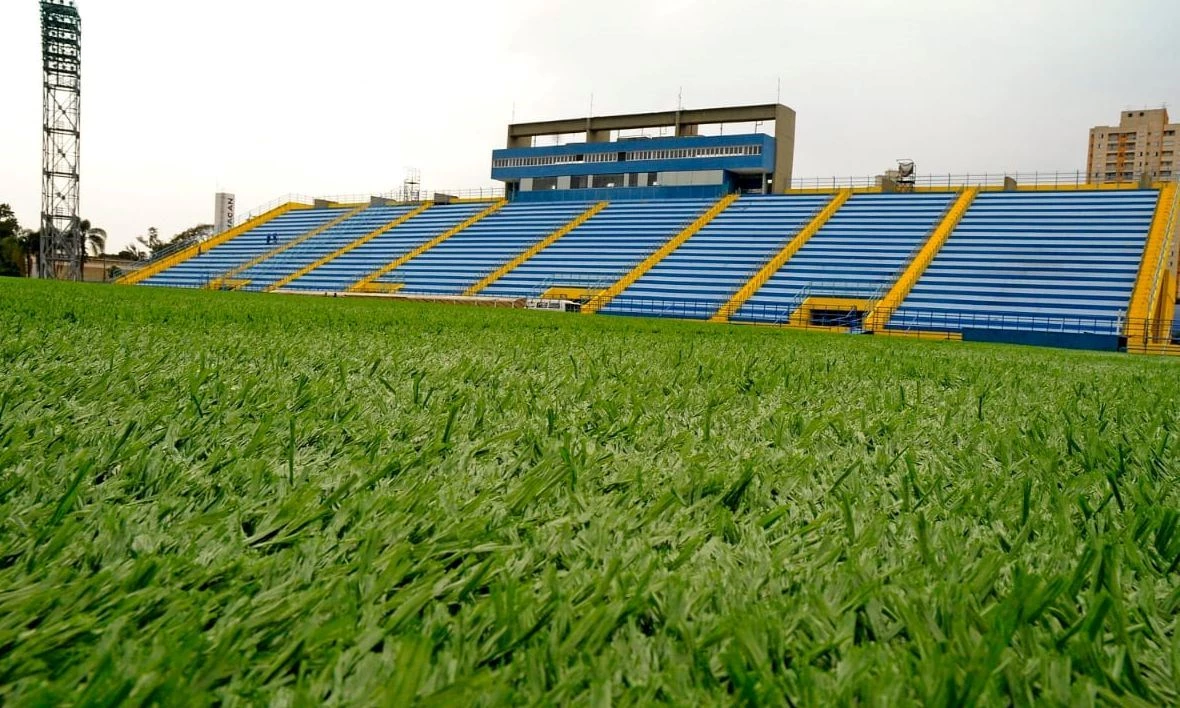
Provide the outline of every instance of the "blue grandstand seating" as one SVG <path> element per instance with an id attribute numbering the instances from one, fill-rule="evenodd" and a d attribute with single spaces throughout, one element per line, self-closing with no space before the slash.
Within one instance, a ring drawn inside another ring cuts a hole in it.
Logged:
<path id="1" fill-rule="evenodd" d="M 379 227 L 411 211 L 413 206 L 400 206 L 371 207 L 307 240 L 295 245 L 288 249 L 239 273 L 236 277 L 251 282 L 243 289 L 252 290 L 263 290 L 269 285 L 327 255 Z"/>
<path id="2" fill-rule="evenodd" d="M 145 285 L 179 287 L 203 287 L 222 274 L 287 242 L 323 225 L 347 212 L 347 208 L 303 209 L 290 211 L 207 251 L 163 271 L 144 281 Z M 268 236 L 274 236 L 278 241 L 268 243 Z"/>
<path id="3" fill-rule="evenodd" d="M 833 198 L 829 195 L 794 196 L 746 196 L 721 213 L 680 247 L 611 301 L 601 312 L 609 314 L 630 314 L 708 319 Z"/>
<path id="4" fill-rule="evenodd" d="M 891 319 L 889 328 L 957 331 L 968 328 L 992 328 L 1118 334 L 1130 299 L 1159 193 L 1153 190 L 1128 191 L 1010 192 L 981 194 Z"/>
<path id="5" fill-rule="evenodd" d="M 1120 334 L 1159 197 L 1157 189 L 981 192 L 886 324 L 892 330 L 961 331 L 965 338 L 994 338 L 1010 330 L 1029 331 L 1032 335 L 1110 338 Z M 731 318 L 739 322 L 783 322 L 810 296 L 832 296 L 874 301 L 886 292 L 947 213 L 956 196 L 949 191 L 904 194 L 854 194 Z M 730 206 L 610 301 L 601 312 L 704 319 L 712 316 L 832 200 L 832 195 L 747 196 Z M 536 296 L 553 286 L 605 287 L 617 281 L 708 209 L 714 201 L 694 198 L 616 201 L 489 285 L 479 294 L 489 296 Z M 586 211 L 593 203 L 583 202 L 511 202 L 381 277 L 379 283 L 402 285 L 402 293 L 458 295 Z M 487 204 L 436 205 L 285 285 L 285 289 L 340 292 L 486 209 Z M 343 208 L 295 209 L 142 281 L 153 286 L 201 287 L 350 212 Z M 315 264 L 364 235 L 411 212 L 413 206 L 374 206 L 232 276 L 259 291 Z"/>
<path id="6" fill-rule="evenodd" d="M 955 196 L 950 193 L 914 193 L 910 194 L 855 194 L 836 212 L 821 229 L 730 318 L 735 321 L 754 322 L 784 322 L 807 296 L 822 295 L 867 299 L 878 297 L 892 282 L 944 216 Z"/>
<path id="7" fill-rule="evenodd" d="M 674 200 L 618 202 L 610 205 L 590 219 L 486 288 L 482 294 L 490 296 L 537 296 L 550 287 L 562 285 L 606 287 L 619 279 L 712 206 L 717 200 L 680 199 Z"/>
<path id="8" fill-rule="evenodd" d="M 319 291 L 343 291 L 369 274 L 409 252 L 438 235 L 452 228 L 488 206 L 485 204 L 437 205 L 394 228 L 287 284 L 284 289 Z"/>
<path id="9" fill-rule="evenodd" d="M 552 232 L 575 218 L 592 205 L 584 202 L 572 203 L 511 203 L 380 278 L 378 282 L 404 284 L 400 292 L 418 294 L 457 295 Z"/>

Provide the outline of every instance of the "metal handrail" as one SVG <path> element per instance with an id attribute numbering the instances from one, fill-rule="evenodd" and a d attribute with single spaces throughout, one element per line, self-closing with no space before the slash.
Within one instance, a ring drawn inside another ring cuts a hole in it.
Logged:
<path id="1" fill-rule="evenodd" d="M 532 291 L 537 297 L 553 287 L 560 285 L 584 288 L 588 290 L 604 290 L 617 279 L 606 276 L 599 276 L 577 273 L 553 273 L 539 281 Z"/>
<path id="2" fill-rule="evenodd" d="M 316 239 L 311 239 L 291 248 L 286 249 L 266 261 L 269 263 L 281 267 L 285 265 L 289 265 L 291 261 L 297 258 L 301 254 L 300 246 L 316 241 Z M 242 289 L 248 290 L 260 290 L 266 287 L 266 285 L 258 285 L 256 286 L 252 284 Z M 394 205 L 407 208 L 407 212 L 413 210 L 407 205 Z M 346 224 L 351 220 L 347 220 L 336 225 L 338 226 Z M 317 236 L 323 236 L 331 228 Z M 356 216 L 361 216 L 366 212 L 362 212 Z M 312 245 L 317 246 L 318 242 Z"/>
<path id="3" fill-rule="evenodd" d="M 471 199 L 484 199 L 491 200 L 504 197 L 504 187 L 490 187 L 458 190 L 435 190 L 421 189 L 415 199 L 404 199 L 407 195 L 403 192 L 395 192 L 321 196 L 317 197 L 304 194 L 290 193 L 275 198 L 247 212 L 232 229 L 257 217 L 279 206 L 290 202 L 311 206 L 319 200 L 336 204 L 353 204 L 366 203 L 375 197 L 396 202 L 412 203 L 429 200 L 438 192 L 460 200 Z M 206 242 L 226 232 L 219 232 L 182 244 L 172 244 L 152 253 L 149 258 L 139 261 L 127 270 L 133 271 L 150 266 L 161 260 L 189 247 Z"/>
<path id="4" fill-rule="evenodd" d="M 745 272 L 742 283 L 737 287 L 739 289 L 761 271 L 784 248 L 804 229 L 815 219 L 817 215 L 827 207 L 829 202 L 824 202 L 816 207 L 793 231 L 789 232 L 783 240 L 777 244 L 775 249 L 772 251 L 754 267 Z M 735 288 L 734 292 L 738 292 Z"/>
<path id="5" fill-rule="evenodd" d="M 242 219 L 240 223 L 231 227 L 225 231 L 216 233 L 210 233 L 203 237 L 184 243 L 171 244 L 153 252 L 149 258 L 137 262 L 134 268 L 130 268 L 127 272 L 133 272 L 152 265 L 187 248 L 204 243 L 279 206 L 291 202 L 309 205 L 315 200 L 305 195 L 288 194 L 274 199 L 249 211 Z"/>
<path id="6" fill-rule="evenodd" d="M 929 240 L 945 220 L 953 209 L 957 200 L 953 198 L 948 201 L 947 206 L 923 238 L 917 242 L 899 266 L 889 277 L 886 282 L 895 283 L 899 281 L 902 276 L 925 247 Z M 870 301 L 870 307 L 875 306 L 887 290 L 886 286 L 880 286 Z"/>

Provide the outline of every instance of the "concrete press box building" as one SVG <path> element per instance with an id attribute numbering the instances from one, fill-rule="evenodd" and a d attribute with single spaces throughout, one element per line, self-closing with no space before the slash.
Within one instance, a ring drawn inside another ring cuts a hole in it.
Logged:
<path id="1" fill-rule="evenodd" d="M 579 118 L 509 125 L 506 148 L 493 151 L 491 176 L 505 183 L 508 198 L 521 201 L 612 200 L 635 198 L 710 198 L 736 191 L 748 193 L 784 193 L 790 187 L 794 148 L 795 112 L 785 105 L 760 105 Z M 725 134 L 726 125 L 743 127 L 752 125 L 774 130 Z M 626 131 L 661 129 L 671 135 L 626 137 Z M 701 135 L 702 126 L 720 126 L 720 135 Z M 561 144 L 561 138 L 573 138 L 573 142 Z"/>

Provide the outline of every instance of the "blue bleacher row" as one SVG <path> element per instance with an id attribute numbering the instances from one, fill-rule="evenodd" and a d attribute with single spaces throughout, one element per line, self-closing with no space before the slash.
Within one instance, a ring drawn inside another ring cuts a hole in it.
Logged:
<path id="1" fill-rule="evenodd" d="M 1158 197 L 1158 190 L 981 193 L 891 319 L 890 328 L 956 331 L 967 327 L 1002 326 L 1113 333 L 1122 326 Z M 953 193 L 855 194 L 730 319 L 747 322 L 782 322 L 810 295 L 873 299 L 887 290 L 946 214 L 956 197 Z M 604 307 L 603 313 L 706 319 L 711 316 L 830 202 L 832 195 L 743 196 Z M 557 285 L 605 287 L 619 279 L 712 206 L 711 200 L 663 200 L 615 202 L 480 292 L 487 296 L 536 296 Z M 297 209 L 145 280 L 148 285 L 200 287 L 229 271 L 274 250 L 279 252 L 234 276 L 250 289 L 261 290 L 408 214 L 411 206 L 373 206 L 287 249 L 285 244 L 348 213 L 343 209 Z M 399 284 L 406 294 L 458 295 L 594 205 L 590 202 L 510 203 L 380 277 L 379 283 Z M 340 291 L 487 208 L 486 204 L 436 205 L 286 284 L 285 290 Z"/>

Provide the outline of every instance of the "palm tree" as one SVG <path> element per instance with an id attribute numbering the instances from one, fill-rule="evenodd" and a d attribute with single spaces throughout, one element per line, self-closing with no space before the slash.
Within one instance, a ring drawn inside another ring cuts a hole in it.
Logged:
<path id="1" fill-rule="evenodd" d="M 26 277 L 33 275 L 32 274 L 34 258 L 40 259 L 40 232 L 28 229 L 22 231 L 18 237 L 18 242 L 22 249 L 24 256 L 24 273 Z"/>
<path id="2" fill-rule="evenodd" d="M 84 240 L 83 257 L 84 259 L 87 246 L 92 251 L 92 255 L 97 256 L 103 255 L 107 238 L 106 230 L 92 226 L 90 220 L 82 220 L 79 225 L 79 228 Z"/>

